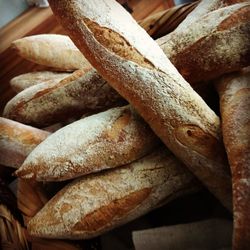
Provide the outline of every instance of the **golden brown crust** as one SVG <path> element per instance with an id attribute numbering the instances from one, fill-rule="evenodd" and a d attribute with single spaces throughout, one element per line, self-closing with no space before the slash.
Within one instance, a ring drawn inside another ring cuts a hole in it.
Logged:
<path id="1" fill-rule="evenodd" d="M 144 188 L 137 191 L 131 193 L 121 198 L 111 201 L 107 206 L 102 206 L 96 210 L 90 213 L 85 216 L 78 222 L 73 226 L 72 231 L 88 231 L 88 232 L 100 230 L 108 224 L 113 220 L 118 220 L 123 217 L 142 203 L 148 197 L 152 190 L 152 188 Z M 67 208 L 68 209 L 72 209 L 72 206 Z"/>
<path id="2" fill-rule="evenodd" d="M 147 156 L 128 165 L 109 171 L 104 171 L 94 175 L 89 175 L 78 179 L 68 185 L 58 192 L 30 222 L 28 226 L 29 233 L 33 236 L 52 238 L 85 239 L 94 237 L 132 220 L 148 212 L 163 203 L 178 197 L 179 195 L 197 190 L 197 183 L 194 177 L 185 169 L 181 163 L 164 148 L 160 148 Z"/>
<path id="3" fill-rule="evenodd" d="M 6 106 L 4 112 L 5 117 L 27 124 L 30 124 L 38 127 L 42 127 L 66 120 L 71 117 L 78 117 L 87 113 L 101 111 L 114 106 L 120 106 L 126 103 L 117 92 L 110 87 L 105 80 L 100 77 L 93 69 L 88 68 L 84 68 L 76 71 L 71 75 L 58 82 L 57 81 L 46 83 L 42 83 L 24 90 L 9 101 Z"/>
<path id="4" fill-rule="evenodd" d="M 0 163 L 6 166 L 17 168 L 19 168 L 25 159 L 32 150 L 40 143 L 47 138 L 50 133 L 45 131 L 41 130 L 28 126 L 22 124 L 5 118 L 0 117 Z"/>
<path id="5" fill-rule="evenodd" d="M 87 18 L 84 18 L 83 21 L 91 31 L 95 34 L 95 38 L 102 44 L 111 51 L 122 57 L 126 59 L 134 62 L 148 68 L 153 68 L 153 65 L 138 52 L 135 48 L 131 47 L 129 43 L 120 35 L 116 32 L 110 30 L 110 29 L 103 27 L 101 27 L 96 23 Z"/>
<path id="6" fill-rule="evenodd" d="M 123 114 L 114 122 L 110 128 L 108 128 L 107 132 L 102 135 L 104 137 L 111 138 L 109 139 L 114 140 L 121 141 L 124 133 L 122 133 L 126 126 L 131 122 L 132 118 L 132 114 L 130 110 L 125 110 Z"/>
<path id="7" fill-rule="evenodd" d="M 72 39 L 85 56 L 104 78 L 106 78 L 113 87 L 135 107 L 138 112 L 150 125 L 153 130 L 176 155 L 193 171 L 222 202 L 229 210 L 231 206 L 231 182 L 226 161 L 224 160 L 222 164 L 212 157 L 212 159 L 198 153 L 194 150 L 195 145 L 188 147 L 176 140 L 175 135 L 175 130 L 184 124 L 193 125 L 197 126 L 202 130 L 204 134 L 209 134 L 217 140 L 219 149 L 222 145 L 220 138 L 220 123 L 218 117 L 206 105 L 203 101 L 184 80 L 173 66 L 167 59 L 162 51 L 148 35 L 138 26 L 134 20 L 113 1 L 108 0 L 98 1 L 99 9 L 95 8 L 96 1 L 62 1 L 59 2 L 52 0 L 50 2 L 52 10 L 69 33 Z M 139 64 L 129 56 L 128 59 L 122 55 L 110 49 L 109 44 L 113 42 L 113 36 L 117 33 L 125 39 L 129 45 L 129 47 L 137 50 L 139 54 L 152 64 L 154 68 L 149 68 L 144 65 Z M 83 20 L 89 19 L 101 28 L 104 27 L 110 29 L 109 36 L 101 37 L 109 41 L 100 43 L 97 38 L 98 34 L 91 30 L 88 23 Z M 212 184 L 210 179 L 213 179 Z"/>
<path id="8" fill-rule="evenodd" d="M 188 147 L 192 147 L 196 152 L 208 158 L 215 159 L 219 162 L 223 163 L 224 159 L 225 155 L 224 157 L 225 152 L 223 147 L 219 144 L 217 139 L 210 134 L 205 132 L 198 127 L 199 126 L 189 125 L 182 125 L 184 126 L 179 126 L 175 131 L 175 135 L 177 140 L 184 145 Z"/>
<path id="9" fill-rule="evenodd" d="M 219 25 L 217 29 L 219 31 L 221 31 L 226 30 L 232 28 L 236 26 L 238 26 L 249 21 L 250 9 L 249 7 L 245 7 L 245 8 L 240 9 L 236 11 L 231 15 L 222 21 Z"/>
<path id="10" fill-rule="evenodd" d="M 247 0 L 208 0 L 210 1 L 205 0 L 201 0 L 195 9 L 188 15 L 184 21 L 179 24 L 179 26 L 169 35 L 174 35 L 179 32 L 186 29 L 189 25 L 193 24 L 199 20 L 200 18 L 209 13 L 220 8 L 234 4 L 244 2 Z"/>
<path id="11" fill-rule="evenodd" d="M 32 62 L 54 68 L 55 69 L 63 71 L 72 71 L 86 67 L 90 66 L 87 60 L 83 56 L 70 39 L 66 36 L 55 34 L 51 34 L 49 35 L 45 34 L 36 35 L 25 37 L 12 42 L 12 49 L 16 51 L 19 55 Z"/>
<path id="12" fill-rule="evenodd" d="M 171 61 L 188 82 L 193 83 L 214 79 L 225 73 L 236 71 L 250 64 L 250 50 L 249 46 L 250 42 L 250 24 L 249 20 L 250 12 L 250 4 L 244 3 L 223 8 L 210 13 L 191 25 L 181 32 L 176 34 L 173 32 L 170 37 L 166 37 L 164 46 L 164 38 L 161 39 L 161 46 Z M 209 27 L 208 23 L 211 27 L 206 30 L 204 27 Z M 218 22 L 218 16 L 222 20 Z M 199 35 L 202 31 L 203 35 Z"/>
<path id="13" fill-rule="evenodd" d="M 195 82 L 214 78 L 222 74 L 240 69 L 242 66 L 249 65 L 250 52 L 248 44 L 250 43 L 250 25 L 247 21 L 250 14 L 250 6 L 245 4 L 219 10 L 221 21 L 216 22 L 218 14 L 211 13 L 200 20 L 197 24 L 193 24 L 193 30 L 187 29 L 178 35 L 178 32 L 174 32 L 168 38 L 169 43 L 164 45 L 164 37 L 162 45 L 167 55 L 182 75 L 190 82 Z M 58 88 L 63 87 L 64 83 L 74 86 L 76 79 L 68 78 L 53 87 L 49 85 L 43 90 L 34 90 L 35 95 L 32 97 L 33 93 L 30 92 L 31 98 L 25 101 L 21 101 L 18 105 L 15 104 L 22 96 L 13 99 L 10 110 L 6 117 L 28 124 L 39 126 L 43 126 L 57 122 L 66 119 L 70 114 L 75 113 L 76 118 L 82 112 L 86 113 L 92 111 L 87 107 L 83 108 L 94 103 L 86 104 L 86 103 L 74 106 L 65 104 L 66 101 L 61 97 L 59 102 L 55 100 L 57 96 L 54 92 L 58 92 Z M 108 49 L 125 59 L 136 63 L 147 68 L 152 69 L 153 65 L 134 47 L 130 46 L 126 39 L 117 33 L 99 25 L 87 18 L 83 18 L 81 21 L 86 23 L 89 29 L 96 34 L 96 39 Z M 102 110 L 106 107 L 112 107 L 123 103 L 121 98 L 104 83 L 104 91 L 98 91 L 102 93 L 110 91 L 111 95 L 102 96 L 99 102 L 95 98 L 94 102 L 97 102 L 102 106 L 101 102 L 104 102 Z M 190 37 L 195 34 L 196 30 L 201 29 L 208 22 L 212 26 L 204 33 L 202 37 L 189 41 Z M 79 102 L 78 98 L 79 94 L 75 95 L 76 91 L 72 90 L 68 93 L 72 98 L 71 103 Z M 97 75 L 92 79 L 99 79 L 96 81 L 104 81 Z M 49 99 L 52 107 L 47 107 L 44 103 L 49 103 Z M 87 99 L 84 91 L 85 97 L 80 98 L 83 100 Z M 188 22 L 184 20 L 183 25 Z M 64 40 L 70 39 L 66 36 Z M 46 107 L 39 109 L 35 107 Z M 72 28 L 72 33 L 74 36 L 74 31 Z M 77 34 L 75 40 L 78 41 Z M 110 35 L 110 40 L 106 38 Z M 55 108 L 57 112 L 52 112 Z M 87 54 L 90 53 L 85 49 Z M 82 88 L 77 92 L 81 92 Z M 92 86 L 96 85 L 93 82 Z M 79 107 L 83 105 L 81 109 Z"/>
<path id="14" fill-rule="evenodd" d="M 100 171 L 104 169 L 113 168 L 129 163 L 140 158 L 153 150 L 154 147 L 159 144 L 159 140 L 154 134 L 143 120 L 132 110 L 130 106 L 126 106 L 108 110 L 85 118 L 75 122 L 57 131 L 41 144 L 31 153 L 22 166 L 16 173 L 20 178 L 33 178 L 39 181 L 60 181 L 74 178 L 94 172 Z"/>
<path id="15" fill-rule="evenodd" d="M 44 82 L 53 82 L 63 80 L 61 79 L 65 78 L 71 74 L 69 73 L 63 72 L 43 71 L 33 71 L 35 72 L 31 72 L 19 75 L 15 77 L 10 80 L 10 85 L 13 90 L 18 93 L 27 88 Z"/>
<path id="16" fill-rule="evenodd" d="M 249 218 L 250 204 L 250 130 L 250 118 L 249 114 L 250 100 L 250 72 L 244 73 L 236 73 L 225 77 L 217 82 L 216 86 L 220 95 L 220 100 L 222 120 L 223 138 L 227 151 L 233 179 L 233 197 L 234 219 L 234 237 L 233 244 L 235 250 L 248 249 L 250 242 L 250 222 Z"/>

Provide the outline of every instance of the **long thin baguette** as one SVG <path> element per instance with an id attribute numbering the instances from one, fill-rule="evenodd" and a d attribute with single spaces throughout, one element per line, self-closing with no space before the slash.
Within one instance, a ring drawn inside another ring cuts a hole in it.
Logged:
<path id="1" fill-rule="evenodd" d="M 69 33 L 72 39 L 85 56 L 104 78 L 124 97 L 128 100 L 149 124 L 154 131 L 174 154 L 180 158 L 189 168 L 230 211 L 232 204 L 231 197 L 231 181 L 227 163 L 224 157 L 219 118 L 214 113 L 182 77 L 170 62 L 160 48 L 120 5 L 114 1 L 86 1 L 82 0 L 60 1 L 50 0 L 50 5 L 54 13 Z M 95 8 L 98 3 L 99 8 Z"/>
<path id="2" fill-rule="evenodd" d="M 141 216 L 158 206 L 183 194 L 191 192 L 198 189 L 199 185 L 197 185 L 195 178 L 186 170 L 178 160 L 165 149 L 156 150 L 156 151 L 148 156 L 131 164 L 114 170 L 80 178 L 72 182 L 57 193 L 30 221 L 28 225 L 28 230 L 31 235 L 46 238 L 85 239 L 94 237 Z"/>
<path id="3" fill-rule="evenodd" d="M 202 17 L 196 22 L 178 31 L 178 30 L 162 38 L 158 41 L 161 47 L 170 60 L 175 66 L 186 80 L 192 83 L 214 79 L 222 75 L 222 74 L 239 70 L 243 67 L 250 65 L 250 2 L 246 3 L 236 4 L 216 10 Z"/>
<path id="4" fill-rule="evenodd" d="M 185 18 L 183 22 L 182 21 L 174 31 L 175 34 L 184 30 L 190 25 L 195 24 L 193 23 L 199 22 L 199 19 L 210 12 L 211 12 L 220 8 L 221 8 L 237 3 L 246 2 L 246 0 L 201 0 L 195 9 Z"/>
<path id="5" fill-rule="evenodd" d="M 36 146 L 48 137 L 51 133 L 38 129 L 7 119 L 0 117 L 0 164 L 11 167 L 18 168 L 20 167 L 27 156 Z"/>
<path id="6" fill-rule="evenodd" d="M 216 71 L 217 65 L 213 67 L 213 61 L 204 64 L 204 62 L 207 58 L 206 54 L 202 60 L 202 64 L 197 59 L 201 55 L 193 52 L 191 45 L 198 46 L 199 42 L 199 34 L 196 30 L 202 30 L 203 38 L 208 39 L 212 43 L 203 43 L 204 51 L 210 50 L 211 54 L 216 57 L 219 57 L 218 45 L 211 40 L 219 35 L 222 37 L 226 36 L 230 42 L 222 46 L 232 46 L 231 45 L 230 37 L 236 36 L 235 41 L 241 42 L 241 46 L 237 47 L 234 56 L 235 58 L 239 53 L 244 57 L 239 61 L 235 60 L 231 60 L 231 66 L 226 68 L 226 62 L 220 66 L 220 75 L 229 71 L 234 71 L 246 65 L 245 59 L 248 58 L 248 54 L 244 54 L 244 46 L 248 45 L 247 36 L 244 41 L 240 36 L 242 32 L 240 27 L 233 30 L 231 29 L 231 25 L 220 30 L 220 22 L 227 18 L 228 22 L 230 18 L 237 19 L 234 13 L 224 12 L 220 10 L 221 17 L 217 20 L 213 15 L 203 16 L 214 10 L 239 2 L 245 2 L 245 0 L 227 0 L 223 1 L 219 0 L 211 0 L 213 1 L 202 0 L 198 5 L 186 18 L 183 22 L 181 22 L 177 29 L 157 41 L 162 47 L 164 51 L 169 58 L 171 62 L 175 64 L 174 60 L 181 60 L 183 52 L 187 57 L 189 68 L 192 60 L 193 68 L 197 68 L 196 64 L 199 65 L 201 72 L 204 71 L 206 66 L 212 67 L 211 71 Z M 67 36 L 51 34 L 35 35 L 31 37 L 25 37 L 13 42 L 13 47 L 17 47 L 18 51 L 26 57 L 37 58 L 32 60 L 38 63 L 44 60 L 48 60 L 48 65 L 53 65 L 53 61 L 65 62 L 67 57 L 67 53 L 72 54 L 71 59 L 81 62 L 83 60 L 87 60 L 83 56 L 77 49 L 71 40 Z M 188 80 L 196 82 L 201 80 L 197 76 L 197 72 L 187 72 L 188 68 L 181 73 L 191 74 Z M 215 76 L 209 74 L 203 73 L 203 80 L 208 80 L 209 78 L 215 78 Z M 244 21 L 241 15 L 243 13 L 237 13 L 240 20 L 239 24 L 247 26 L 247 23 L 243 24 Z M 231 54 L 229 49 L 228 51 L 226 47 L 223 52 L 226 57 L 230 58 Z M 142 27 L 147 28 L 147 22 L 141 22 Z M 211 29 L 205 29 L 208 21 Z M 212 34 L 216 28 L 218 30 L 217 34 Z M 77 68 L 90 65 L 88 64 L 80 65 Z M 249 13 L 244 13 L 246 18 Z M 190 50 L 185 47 L 191 46 Z M 244 35 L 248 34 L 246 29 Z M 174 47 L 178 45 L 178 50 Z M 192 28 L 193 24 L 196 26 Z"/>
<path id="7" fill-rule="evenodd" d="M 205 0 L 201 0 L 192 12 L 187 15 L 186 17 L 178 26 L 174 31 L 166 35 L 159 39 L 158 40 L 158 44 L 165 44 L 166 47 L 168 43 L 169 45 L 170 43 L 170 49 L 173 45 L 171 39 L 178 40 L 178 37 L 182 38 L 184 34 L 187 34 L 185 29 L 189 29 L 190 26 L 196 23 L 199 23 L 202 18 L 211 12 L 224 7 L 232 5 L 238 3 L 244 2 L 247 0 L 211 0 L 209 1 Z M 174 52 L 173 50 L 172 53 Z"/>
<path id="8" fill-rule="evenodd" d="M 79 51 L 71 40 L 66 36 L 56 34 L 50 35 L 42 34 L 40 35 L 36 35 L 23 38 L 17 40 L 12 43 L 12 48 L 15 49 L 18 54 L 24 58 L 35 63 L 47 66 L 63 71 L 73 71 L 85 67 L 89 66 L 89 63 Z"/>
<path id="9" fill-rule="evenodd" d="M 43 183 L 18 179 L 17 192 L 17 198 L 18 208 L 21 212 L 23 216 L 24 221 L 24 225 L 27 225 L 27 222 L 47 203 L 51 194 L 48 195 L 44 186 Z M 40 250 L 44 249 L 48 250 L 52 250 L 56 249 L 61 250 L 80 250 L 81 248 L 74 245 L 73 242 L 71 243 L 65 241 L 53 240 L 48 240 L 37 238 L 31 237 L 28 235 L 26 235 L 27 239 L 32 245 L 32 249 Z"/>
<path id="10" fill-rule="evenodd" d="M 114 106 L 120 106 L 126 103 L 119 94 L 108 85 L 105 80 L 98 75 L 95 70 L 85 68 L 75 72 L 71 75 L 58 82 L 57 81 L 46 83 L 42 83 L 31 87 L 21 92 L 9 101 L 6 106 L 3 113 L 4 117 L 35 126 L 42 127 L 63 121 L 70 117 L 79 117 L 79 116 L 89 112 L 96 112 L 104 110 Z"/>
<path id="11" fill-rule="evenodd" d="M 222 124 L 223 138 L 227 152 L 231 169 L 233 181 L 233 199 L 234 221 L 234 237 L 233 244 L 235 250 L 248 249 L 250 242 L 250 221 L 249 217 L 250 205 L 250 115 L 249 111 L 250 105 L 250 71 L 247 72 L 229 75 L 224 77 L 217 82 L 217 87 L 220 97 L 220 101 L 222 120 Z"/>
<path id="12" fill-rule="evenodd" d="M 159 144 L 159 140 L 154 134 L 143 120 L 129 106 L 112 109 L 92 116 L 90 116 L 75 122 L 57 131 L 35 149 L 31 153 L 22 166 L 16 173 L 20 178 L 32 178 L 41 181 L 60 181 L 73 178 L 90 173 L 127 164 L 151 152 L 155 146 Z"/>
<path id="13" fill-rule="evenodd" d="M 40 83 L 49 82 L 49 83 L 62 80 L 64 78 L 65 78 L 70 75 L 70 73 L 62 72 L 41 71 L 36 71 L 38 72 L 32 72 L 19 75 L 15 77 L 10 80 L 10 85 L 12 89 L 18 93 L 27 88 L 31 86 L 32 86 L 36 85 Z"/>
<path id="14" fill-rule="evenodd" d="M 226 72 L 235 71 L 246 65 L 250 65 L 250 50 L 249 46 L 250 42 L 250 22 L 247 21 L 250 14 L 250 4 L 237 4 L 212 12 L 181 32 L 174 32 L 169 36 L 164 37 L 158 41 L 171 61 L 179 70 L 183 76 L 193 83 L 202 80 L 206 80 L 217 77 Z M 11 100 L 8 105 L 8 110 L 7 117 L 21 122 L 39 126 L 40 121 L 48 121 L 48 116 L 55 119 L 51 123 L 60 121 L 61 117 L 65 110 L 66 116 L 68 103 L 65 106 L 65 93 L 59 85 L 54 88 L 52 92 L 42 91 L 33 87 L 33 91 L 25 92 L 25 97 L 21 94 Z M 72 81 L 67 83 L 67 87 L 71 96 L 71 104 L 78 103 L 78 105 L 71 105 L 70 113 L 78 112 L 80 108 L 83 112 L 89 109 L 88 105 L 93 106 L 93 102 L 89 102 L 90 96 L 101 108 L 103 102 L 103 109 L 116 106 L 121 104 L 121 99 L 104 80 L 95 73 L 91 72 L 95 80 L 93 84 L 89 81 L 89 76 L 86 81 L 83 76 L 80 81 L 84 82 L 87 81 L 84 88 L 79 88 L 79 81 Z M 25 99 L 27 103 L 22 106 L 22 112 L 18 110 L 19 99 Z M 104 89 L 96 95 L 96 90 L 99 86 L 101 83 Z M 110 96 L 104 93 L 111 93 L 114 100 L 110 101 Z M 86 89 L 89 89 L 90 93 L 86 95 Z M 53 34 L 49 41 L 53 42 Z M 79 93 L 75 96 L 75 89 Z M 44 101 L 47 105 L 40 105 Z M 33 107 L 32 113 L 29 107 Z M 239 21 L 234 22 L 236 17 Z M 101 98 L 97 99 L 102 92 Z M 81 101 L 79 105 L 79 95 Z M 41 120 L 36 122 L 36 118 Z"/>

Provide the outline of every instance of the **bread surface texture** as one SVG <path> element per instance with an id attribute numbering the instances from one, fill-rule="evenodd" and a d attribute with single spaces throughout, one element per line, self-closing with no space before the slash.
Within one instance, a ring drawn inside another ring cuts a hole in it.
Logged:
<path id="1" fill-rule="evenodd" d="M 39 127 L 51 125 L 55 123 L 60 122 L 72 117 L 78 117 L 87 113 L 96 112 L 101 111 L 116 106 L 120 106 L 126 103 L 117 92 L 110 87 L 103 78 L 96 73 L 96 71 L 90 68 L 84 68 L 75 72 L 62 80 L 55 80 L 38 84 L 28 88 L 18 94 L 8 102 L 4 110 L 4 116 L 17 121 Z"/>
<path id="2" fill-rule="evenodd" d="M 161 38 L 158 42 L 171 61 L 187 81 L 194 84 L 203 81 L 214 79 L 225 73 L 233 72 L 250 65 L 250 50 L 249 46 L 250 42 L 250 22 L 249 18 L 250 14 L 250 2 L 245 2 L 221 8 L 211 12 L 201 17 L 195 22 L 188 25 L 178 31 L 178 29 L 170 34 Z M 183 23 L 185 25 L 185 19 Z"/>
<path id="3" fill-rule="evenodd" d="M 201 0 L 194 10 L 182 21 L 174 31 L 173 33 L 175 33 L 181 31 L 185 29 L 190 25 L 193 24 L 200 19 L 200 18 L 209 13 L 220 8 L 221 8 L 238 3 L 245 2 L 247 1 L 245 0 L 211 0 L 209 1 L 205 0 Z"/>
<path id="4" fill-rule="evenodd" d="M 120 5 L 114 1 L 85 1 L 81 0 L 71 1 L 58 1 L 49 0 L 52 10 L 67 30 L 71 38 L 89 61 L 98 71 L 124 98 L 128 100 L 173 153 L 179 157 L 222 202 L 226 207 L 231 208 L 231 185 L 230 176 L 221 140 L 220 121 L 216 115 L 194 91 L 178 72 L 168 59 L 160 48 Z M 94 7 L 98 4 L 98 8 Z"/>
<path id="5" fill-rule="evenodd" d="M 126 106 L 108 110 L 82 119 L 62 128 L 57 131 L 41 144 L 31 153 L 22 166 L 16 173 L 19 177 L 26 178 L 32 178 L 41 181 L 59 181 L 73 178 L 90 173 L 99 171 L 104 169 L 117 167 L 131 162 L 142 157 L 153 150 L 159 143 L 158 139 L 143 120 L 134 111 L 130 106 Z"/>
<path id="6" fill-rule="evenodd" d="M 36 35 L 25 37 L 12 42 L 12 48 L 22 57 L 28 60 L 38 64 L 54 68 L 58 70 L 65 71 L 73 71 L 89 65 L 88 61 L 87 61 L 74 44 L 67 36 L 55 34 L 51 34 L 49 35 L 45 34 Z"/>
<path id="7" fill-rule="evenodd" d="M 66 77 L 70 75 L 70 73 L 63 72 L 43 71 L 34 71 L 36 72 L 31 72 L 19 75 L 11 79 L 10 82 L 11 88 L 18 93 L 27 88 L 41 83 L 48 82 L 59 81 Z"/>
<path id="8" fill-rule="evenodd" d="M 233 190 L 233 200 L 234 222 L 234 234 L 233 245 L 235 250 L 246 249 L 248 248 L 250 241 L 250 223 L 249 219 L 250 203 L 250 115 L 249 111 L 250 103 L 250 69 L 249 71 L 232 74 L 221 78 L 216 84 L 220 97 L 220 102 L 222 118 L 222 124 L 223 138 L 228 156 L 232 174 Z"/>
<path id="9" fill-rule="evenodd" d="M 85 239 L 94 237 L 141 216 L 159 205 L 182 194 L 197 190 L 197 184 L 194 177 L 186 170 L 178 160 L 165 149 L 155 151 L 155 152 L 129 165 L 109 171 L 105 171 L 97 174 L 79 178 L 68 185 L 56 194 L 35 216 L 29 223 L 28 228 L 29 233 L 33 236 L 52 238 Z"/>
<path id="10" fill-rule="evenodd" d="M 40 143 L 48 137 L 51 133 L 35 128 L 1 117 L 0 118 L 0 164 L 11 167 L 18 168 L 20 167 L 25 159 L 32 150 Z"/>

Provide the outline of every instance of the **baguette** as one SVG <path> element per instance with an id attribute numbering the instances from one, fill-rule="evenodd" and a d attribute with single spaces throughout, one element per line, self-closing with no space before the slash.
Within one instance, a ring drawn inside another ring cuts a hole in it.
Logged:
<path id="1" fill-rule="evenodd" d="M 245 65 L 250 65 L 249 49 L 250 37 L 249 27 L 250 23 L 246 21 L 250 10 L 250 4 L 244 4 L 239 4 L 217 10 L 200 19 L 196 24 L 193 24 L 182 32 L 174 32 L 171 37 L 167 36 L 158 41 L 164 49 L 165 53 L 186 79 L 195 85 L 195 83 L 201 80 L 205 81 L 219 76 L 226 72 L 234 71 Z M 57 91 L 58 85 L 52 92 L 42 91 L 33 87 L 33 91 L 25 92 L 25 97 L 27 104 L 22 106 L 22 112 L 18 111 L 17 107 L 19 100 L 23 98 L 22 93 L 11 100 L 8 105 L 8 112 L 7 117 L 21 122 L 39 126 L 41 121 L 48 121 L 48 116 L 54 119 L 52 123 L 60 121 L 64 112 L 66 116 L 68 104 L 65 105 L 64 91 Z M 91 73 L 94 74 L 93 79 L 98 79 L 98 82 L 85 84 L 95 95 L 96 91 L 95 85 L 103 84 L 104 91 L 98 93 L 107 93 L 111 92 L 114 99 L 111 103 L 108 95 L 103 95 L 101 99 L 93 97 L 93 100 L 97 101 L 98 105 L 104 109 L 121 105 L 122 99 L 106 82 L 94 72 Z M 78 94 L 69 95 L 72 97 L 71 104 L 78 103 L 78 106 L 71 105 L 70 113 L 79 112 L 78 108 L 81 107 L 81 110 L 88 109 L 89 94 L 86 96 L 86 88 L 81 88 L 77 87 L 79 81 L 72 81 L 66 85 L 76 93 L 77 88 Z M 225 24 L 234 19 L 235 16 L 239 19 L 238 23 L 229 26 L 225 28 Z M 79 105 L 78 96 L 81 96 L 81 104 Z M 228 42 L 222 42 L 226 39 L 232 37 Z M 47 105 L 41 105 L 44 99 Z M 41 120 L 36 123 L 37 116 Z M 29 108 L 33 107 L 34 114 Z M 38 98 L 32 98 L 38 94 Z M 46 108 L 48 104 L 52 108 Z M 200 54 L 195 52 L 200 50 Z M 34 120 L 29 120 L 28 116 Z M 53 35 L 50 40 L 53 41 Z M 83 76 L 83 82 L 85 81 Z M 221 55 L 222 51 L 223 57 Z"/>
<path id="2" fill-rule="evenodd" d="M 10 81 L 10 85 L 13 90 L 18 93 L 27 88 L 31 86 L 38 85 L 36 84 L 47 82 L 52 83 L 50 82 L 58 81 L 58 82 L 64 78 L 65 78 L 71 74 L 69 73 L 64 72 L 60 73 L 59 72 L 43 71 L 36 71 L 38 72 L 33 72 L 22 74 L 11 79 Z"/>
<path id="3" fill-rule="evenodd" d="M 18 208 L 21 212 L 23 216 L 25 227 L 28 221 L 48 202 L 49 195 L 45 190 L 44 184 L 32 181 L 28 181 L 19 179 L 17 187 L 17 196 Z M 48 240 L 37 238 L 33 238 L 26 234 L 27 239 L 31 244 L 33 249 L 40 250 L 44 249 L 49 250 L 59 249 L 60 250 L 79 250 L 82 248 L 76 246 L 75 244 L 64 241 L 54 240 Z"/>
<path id="4" fill-rule="evenodd" d="M 2 164 L 9 167 L 18 168 L 20 167 L 25 159 L 32 150 L 40 143 L 48 137 L 50 133 L 45 131 L 28 126 L 19 123 L 11 120 L 0 117 L 0 164 Z"/>
<path id="5" fill-rule="evenodd" d="M 231 179 L 228 168 L 221 139 L 220 120 L 183 78 L 167 58 L 159 47 L 119 4 L 114 1 L 86 1 L 82 0 L 60 1 L 49 0 L 50 5 L 54 13 L 70 35 L 72 39 L 85 56 L 104 78 L 126 99 L 130 102 L 171 151 L 185 163 L 189 168 L 227 208 L 231 210 L 232 203 L 231 198 Z M 98 4 L 98 8 L 94 7 Z"/>
<path id="6" fill-rule="evenodd" d="M 94 70 L 88 68 L 84 68 L 73 73 L 73 74 L 59 82 L 55 81 L 47 83 L 42 83 L 31 87 L 21 92 L 9 101 L 4 109 L 3 116 L 20 122 L 38 127 L 44 127 L 64 120 L 70 117 L 78 117 L 84 113 L 101 111 L 114 106 L 120 106 L 126 103 L 117 92 L 112 89 Z"/>
<path id="7" fill-rule="evenodd" d="M 199 188 L 195 179 L 182 165 L 178 160 L 165 149 L 156 151 L 148 156 L 129 165 L 110 171 L 103 172 L 78 179 L 69 184 L 61 190 L 32 218 L 28 224 L 28 232 L 33 236 L 48 238 L 83 239 L 92 238 L 141 216 L 154 208 L 163 204 L 179 196 L 193 191 Z"/>
<path id="8" fill-rule="evenodd" d="M 199 19 L 205 15 L 215 10 L 237 3 L 246 2 L 246 0 L 208 0 L 210 1 L 205 0 L 201 0 L 195 9 L 185 18 L 183 22 L 180 23 L 173 33 L 175 34 L 179 32 L 181 32 L 187 28 L 188 26 L 197 22 L 199 22 Z"/>
<path id="9" fill-rule="evenodd" d="M 22 38 L 12 42 L 12 47 L 17 53 L 19 55 L 28 60 L 38 64 L 47 66 L 58 70 L 65 71 L 72 71 L 86 67 L 90 66 L 88 62 L 79 51 L 70 39 L 66 36 L 55 34 L 50 34 L 49 36 L 45 34 L 37 35 Z"/>
<path id="10" fill-rule="evenodd" d="M 143 120 L 132 110 L 130 106 L 127 106 L 113 109 L 91 116 L 85 118 L 75 122 L 59 130 L 53 134 L 36 148 L 29 156 L 18 171 L 16 171 L 16 176 L 26 179 L 35 179 L 38 181 L 60 181 L 77 177 L 83 175 L 109 168 L 112 168 L 126 164 L 140 158 L 153 150 L 154 147 L 160 143 L 158 139 Z"/>
<path id="11" fill-rule="evenodd" d="M 250 17 L 250 3 L 246 3 L 236 4 L 216 10 L 202 17 L 197 21 L 180 30 L 175 31 L 169 35 L 162 38 L 158 41 L 162 49 L 185 79 L 192 84 L 203 81 L 214 79 L 225 73 L 236 71 L 246 66 L 250 65 Z"/>
<path id="12" fill-rule="evenodd" d="M 47 183 L 49 182 L 37 182 L 33 180 L 24 180 L 19 178 L 15 180 L 17 181 L 16 191 L 17 205 L 22 215 L 25 227 L 27 227 L 27 224 L 30 219 L 35 216 L 36 213 L 41 210 L 44 205 L 60 190 L 68 183 L 61 182 L 57 183 L 53 182 Z"/>
<path id="13" fill-rule="evenodd" d="M 249 217 L 250 205 L 250 116 L 249 112 L 250 102 L 250 71 L 247 72 L 229 75 L 224 77 L 218 81 L 216 85 L 220 96 L 220 103 L 222 119 L 222 125 L 223 137 L 229 161 L 231 167 L 233 186 L 233 200 L 234 222 L 234 236 L 233 245 L 235 250 L 248 249 L 250 242 L 250 221 Z"/>

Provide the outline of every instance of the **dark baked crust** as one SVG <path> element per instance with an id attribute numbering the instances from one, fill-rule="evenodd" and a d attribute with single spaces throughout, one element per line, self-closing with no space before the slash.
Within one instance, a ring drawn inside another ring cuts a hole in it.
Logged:
<path id="1" fill-rule="evenodd" d="M 250 5 L 238 4 L 239 7 L 233 6 L 226 7 L 212 12 L 201 18 L 195 23 L 191 24 L 192 31 L 188 27 L 180 32 L 174 32 L 165 38 L 161 38 L 160 43 L 161 46 L 171 61 L 187 81 L 191 83 L 196 83 L 201 81 L 205 81 L 217 78 L 225 73 L 227 73 L 239 70 L 243 67 L 250 65 L 250 24 L 249 20 L 250 12 Z M 195 32 L 205 27 L 207 23 L 212 24 L 210 29 L 206 30 L 204 34 L 194 39 L 193 36 L 196 36 Z M 218 15 L 221 17 L 226 16 L 220 23 L 215 21 Z M 227 11 L 233 8 L 235 9 L 233 12 Z"/>
<path id="2" fill-rule="evenodd" d="M 181 76 L 156 44 L 115 1 L 98 1 L 99 8 L 95 8 L 95 2 L 79 1 L 57 1 L 51 0 L 50 5 L 54 13 L 68 32 L 74 42 L 90 62 L 98 71 L 122 96 L 128 100 L 162 140 L 200 179 L 222 202 L 227 208 L 231 209 L 231 179 L 228 166 L 225 158 L 220 161 L 215 158 L 208 158 L 195 150 L 195 145 L 186 146 L 175 138 L 175 131 L 181 126 L 198 126 L 202 131 L 203 135 L 209 134 L 215 140 L 210 140 L 207 146 L 211 152 L 215 150 L 214 143 L 209 143 L 215 141 L 219 148 L 223 147 L 220 136 L 220 120 Z M 128 45 L 127 49 L 133 50 L 135 54 L 126 53 L 118 44 L 114 44 L 119 37 L 123 37 Z M 101 39 L 99 30 L 110 29 Z M 151 65 L 140 63 L 141 56 Z M 93 29 L 92 23 L 97 28 Z M 118 50 L 113 50 L 117 46 Z"/>
<path id="3" fill-rule="evenodd" d="M 11 167 L 19 168 L 25 159 L 32 150 L 40 143 L 47 138 L 47 137 L 51 133 L 35 128 L 4 118 L 0 117 L 0 164 Z"/>
<path id="4" fill-rule="evenodd" d="M 250 242 L 250 221 L 249 217 L 250 205 L 250 119 L 249 115 L 250 99 L 250 72 L 244 73 L 236 73 L 223 78 L 216 84 L 220 96 L 220 100 L 222 120 L 223 139 L 225 144 L 231 168 L 233 183 L 233 200 L 234 222 L 234 237 L 233 244 L 235 250 L 248 249 Z"/>
<path id="5" fill-rule="evenodd" d="M 57 193 L 32 219 L 28 225 L 28 230 L 31 235 L 40 237 L 51 238 L 86 239 L 94 237 L 106 232 L 116 227 L 126 223 L 175 198 L 183 194 L 192 192 L 199 189 L 199 185 L 193 175 L 172 155 L 165 148 L 159 149 L 147 156 L 128 165 L 109 171 L 104 171 L 100 173 L 79 178 L 72 182 Z"/>

